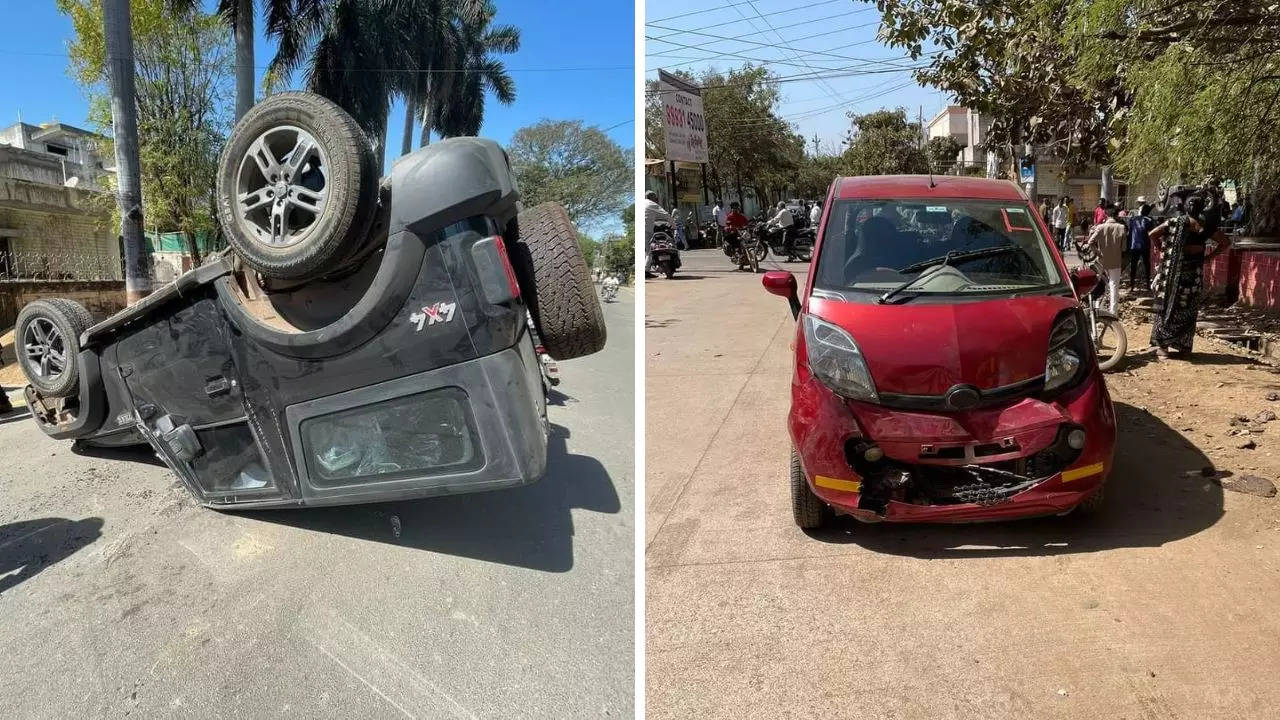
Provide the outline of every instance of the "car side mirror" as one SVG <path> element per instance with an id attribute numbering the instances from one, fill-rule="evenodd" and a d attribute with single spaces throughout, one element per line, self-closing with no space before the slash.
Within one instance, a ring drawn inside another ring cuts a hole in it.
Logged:
<path id="1" fill-rule="evenodd" d="M 794 318 L 798 316 L 801 306 L 798 297 L 798 286 L 796 278 L 790 271 L 770 271 L 765 273 L 762 279 L 762 284 L 769 293 L 783 297 L 787 299 Z"/>
<path id="2" fill-rule="evenodd" d="M 1087 295 L 1097 286 L 1099 279 L 1097 275 L 1092 269 L 1086 268 L 1080 268 L 1071 272 L 1070 277 L 1077 297 L 1083 297 Z"/>

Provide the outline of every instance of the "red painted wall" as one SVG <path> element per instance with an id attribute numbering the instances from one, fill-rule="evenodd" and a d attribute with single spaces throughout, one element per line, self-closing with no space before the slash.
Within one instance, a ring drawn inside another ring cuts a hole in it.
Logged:
<path id="1" fill-rule="evenodd" d="M 1270 310 L 1280 310 L 1280 251 L 1236 250 L 1240 258 L 1239 283 L 1239 297 L 1242 304 Z"/>

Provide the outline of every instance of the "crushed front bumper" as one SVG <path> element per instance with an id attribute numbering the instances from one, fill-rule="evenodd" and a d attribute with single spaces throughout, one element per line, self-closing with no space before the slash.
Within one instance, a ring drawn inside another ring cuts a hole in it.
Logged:
<path id="1" fill-rule="evenodd" d="M 840 399 L 813 377 L 798 371 L 793 381 L 789 430 L 810 486 L 821 499 L 840 512 L 870 522 L 973 522 L 1067 513 L 1100 489 L 1111 467 L 1115 436 L 1114 412 L 1101 375 L 1096 369 L 1081 385 L 1049 402 L 1028 396 L 1001 406 L 961 412 L 943 413 L 898 410 Z M 1078 452 L 1065 446 L 1067 432 L 1083 429 L 1087 441 Z M 868 463 L 864 452 L 875 447 L 884 457 Z"/>

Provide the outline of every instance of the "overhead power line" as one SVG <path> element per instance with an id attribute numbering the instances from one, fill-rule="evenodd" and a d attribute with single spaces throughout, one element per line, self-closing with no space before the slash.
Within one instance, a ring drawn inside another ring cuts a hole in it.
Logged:
<path id="1" fill-rule="evenodd" d="M 668 20 L 674 19 L 723 10 L 740 5 L 747 4 L 746 0 L 739 2 L 732 2 L 716 7 L 703 9 L 655 19 L 651 22 L 662 22 Z"/>
<path id="2" fill-rule="evenodd" d="M 780 27 L 780 29 L 796 27 L 838 18 L 860 14 L 877 9 L 873 7 L 843 12 L 836 15 L 793 23 Z M 683 32 L 696 31 L 703 31 L 713 28 L 745 22 L 741 17 L 733 19 L 688 29 L 673 29 L 672 35 Z M 806 6 L 801 10 L 807 10 L 839 2 L 847 5 L 849 0 L 826 0 L 822 2 L 814 3 Z M 646 26 L 654 27 L 660 20 L 646 21 Z M 756 33 L 747 33 L 751 35 Z"/>
<path id="3" fill-rule="evenodd" d="M 732 57 L 762 64 L 783 65 L 814 70 L 813 66 L 782 60 L 756 57 L 730 52 L 719 52 L 705 58 L 710 61 L 716 57 Z M 847 62 L 859 62 L 877 64 L 884 64 L 888 61 L 909 60 L 908 56 L 880 59 L 859 58 L 818 51 L 822 53 Z M 662 42 L 686 49 L 695 50 L 702 50 L 698 47 L 668 40 L 660 40 Z M 657 39 L 646 35 L 646 39 L 651 40 Z"/>
<path id="4" fill-rule="evenodd" d="M 797 38 L 805 40 L 837 34 L 880 24 L 879 20 L 873 22 L 853 25 L 819 33 L 808 34 L 803 38 Z M 735 41 L 742 42 L 749 42 L 742 39 L 758 33 L 748 33 L 738 36 L 730 37 L 712 41 L 698 47 L 700 51 L 709 52 L 708 46 L 721 42 Z M 878 41 L 874 38 L 869 40 L 843 44 L 829 50 L 858 46 Z M 646 57 L 655 57 L 670 54 L 666 52 L 657 52 L 653 53 L 646 53 Z M 766 43 L 752 43 L 770 47 L 778 46 Z M 661 38 L 671 37 L 683 33 L 672 33 Z M 825 51 L 812 51 L 802 50 L 806 54 L 810 52 L 827 52 Z M 651 26 L 657 29 L 665 29 L 661 26 Z M 687 31 L 691 34 L 703 35 L 706 33 L 695 33 Z"/>

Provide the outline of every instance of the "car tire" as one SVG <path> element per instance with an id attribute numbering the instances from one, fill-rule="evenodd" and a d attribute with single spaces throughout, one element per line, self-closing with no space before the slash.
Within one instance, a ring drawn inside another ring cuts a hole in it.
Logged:
<path id="1" fill-rule="evenodd" d="M 1098 489 L 1076 507 L 1073 514 L 1079 517 L 1086 518 L 1097 516 L 1101 511 L 1105 502 L 1105 493 L 1106 487 L 1104 482 Z"/>
<path id="2" fill-rule="evenodd" d="M 816 495 L 808 483 L 797 452 L 792 447 L 790 462 L 790 488 L 794 522 L 802 529 L 817 529 L 823 526 L 833 514 L 829 506 Z"/>
<path id="3" fill-rule="evenodd" d="M 538 334 L 548 354 L 555 360 L 566 360 L 598 352 L 604 346 L 607 335 L 602 313 L 585 259 L 579 246 L 577 230 L 560 203 L 548 202 L 520 212 L 517 218 L 515 240 L 510 246 L 513 264 Z"/>
<path id="4" fill-rule="evenodd" d="M 44 396 L 58 398 L 73 396 L 78 392 L 80 336 L 92 323 L 92 317 L 82 305 L 71 300 L 59 299 L 36 300 L 25 306 L 15 322 L 15 349 L 19 363 L 30 384 Z"/>
<path id="5" fill-rule="evenodd" d="M 247 266 L 267 277 L 279 280 L 307 280 L 322 276 L 364 244 L 378 205 L 378 166 L 369 139 L 351 117 L 336 104 L 316 94 L 289 92 L 276 94 L 253 106 L 236 125 L 219 160 L 217 183 L 217 216 L 231 246 Z"/>

